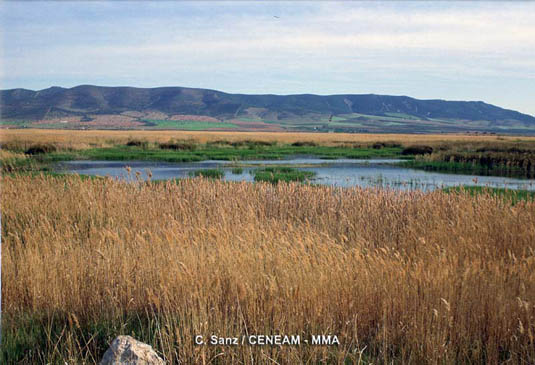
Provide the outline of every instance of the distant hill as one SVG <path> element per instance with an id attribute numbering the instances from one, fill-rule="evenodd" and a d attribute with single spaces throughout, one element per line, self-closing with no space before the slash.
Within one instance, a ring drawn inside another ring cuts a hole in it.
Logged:
<path id="1" fill-rule="evenodd" d="M 53 87 L 38 91 L 15 89 L 0 91 L 1 115 L 2 125 L 12 127 L 31 126 L 87 128 L 147 128 L 179 129 L 194 122 L 210 127 L 212 123 L 222 122 L 214 127 L 218 129 L 246 129 L 321 130 L 359 132 L 441 132 L 464 131 L 531 133 L 535 130 L 535 117 L 477 101 L 420 100 L 405 96 L 394 96 L 367 94 L 361 95 L 348 94 L 323 96 L 310 94 L 290 95 L 258 95 L 230 94 L 213 90 L 177 87 L 144 88 L 122 87 L 104 87 L 83 85 L 71 88 Z"/>

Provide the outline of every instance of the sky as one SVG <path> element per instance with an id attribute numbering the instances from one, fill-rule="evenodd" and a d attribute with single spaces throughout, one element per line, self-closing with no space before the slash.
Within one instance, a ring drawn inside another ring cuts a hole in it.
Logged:
<path id="1" fill-rule="evenodd" d="M 58 1 L 38 1 L 20 2 L 0 1 L 0 89 L 21 88 L 38 90 L 54 86 L 71 87 L 82 84 L 143 87 L 182 86 L 213 89 L 233 93 L 266 94 L 370 94 L 405 95 L 421 99 L 477 100 L 535 115 L 535 2 L 397 1 L 380 2 L 364 1 L 293 1 L 236 1 L 154 2 L 100 1 L 80 2 Z"/>

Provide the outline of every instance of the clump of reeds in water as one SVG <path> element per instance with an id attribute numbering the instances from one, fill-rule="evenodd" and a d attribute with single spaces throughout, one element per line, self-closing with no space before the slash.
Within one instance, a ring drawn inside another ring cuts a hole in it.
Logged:
<path id="1" fill-rule="evenodd" d="M 219 169 L 199 169 L 197 170 L 191 171 L 187 174 L 192 177 L 202 177 L 214 179 L 221 179 L 224 175 L 224 174 L 223 170 Z"/>
<path id="2" fill-rule="evenodd" d="M 283 182 L 293 182 L 291 181 L 303 182 L 309 180 L 314 177 L 316 173 L 312 171 L 300 170 L 296 168 L 281 166 L 272 166 L 268 167 L 258 168 L 252 172 L 254 176 L 254 180 L 258 181 L 274 183 Z"/>

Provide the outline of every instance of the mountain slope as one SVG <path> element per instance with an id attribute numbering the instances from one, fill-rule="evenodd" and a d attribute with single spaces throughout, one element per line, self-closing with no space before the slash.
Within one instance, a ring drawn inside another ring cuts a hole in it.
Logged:
<path id="1" fill-rule="evenodd" d="M 373 120 L 394 123 L 399 121 L 444 122 L 456 121 L 458 126 L 469 128 L 472 124 L 477 129 L 481 121 L 485 121 L 484 125 L 489 128 L 506 128 L 510 127 L 535 128 L 535 117 L 481 102 L 467 101 L 421 100 L 403 96 L 367 95 L 334 95 L 324 96 L 307 94 L 295 95 L 256 95 L 230 94 L 213 90 L 176 87 L 144 88 L 122 87 L 104 87 L 83 85 L 68 89 L 59 87 L 53 87 L 38 91 L 15 89 L 0 91 L 1 117 L 3 121 L 26 120 L 30 121 L 49 120 L 56 118 L 80 117 L 82 121 L 89 121 L 96 115 L 147 115 L 147 113 L 158 113 L 160 118 L 167 119 L 175 115 L 207 116 L 223 120 L 238 120 L 268 121 L 290 126 L 314 121 L 318 123 L 329 123 L 337 119 L 349 125 L 360 125 L 364 122 Z"/>

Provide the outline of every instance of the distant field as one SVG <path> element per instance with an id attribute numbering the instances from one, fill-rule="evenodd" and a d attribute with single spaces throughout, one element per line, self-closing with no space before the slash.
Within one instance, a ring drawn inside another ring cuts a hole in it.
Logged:
<path id="1" fill-rule="evenodd" d="M 416 120 L 421 119 L 414 116 L 408 114 L 400 113 L 385 113 L 385 115 L 395 117 L 406 119 Z"/>
<path id="2" fill-rule="evenodd" d="M 21 120 L 16 120 L 8 121 L 0 120 L 0 125 L 5 126 L 3 125 L 18 126 L 22 126 L 26 125 L 30 123 L 29 121 Z"/>
<path id="3" fill-rule="evenodd" d="M 495 133 L 499 131 L 514 134 L 530 134 L 534 127 L 517 123 L 505 127 L 501 126 L 495 126 L 493 122 L 485 121 L 472 121 L 419 117 L 404 113 L 387 112 L 381 115 L 375 115 L 355 112 L 328 116 L 312 114 L 277 120 L 264 120 L 259 117 L 237 117 L 244 122 L 261 122 L 279 126 L 287 131 L 353 133 L 381 133 L 385 132 L 393 134 L 420 133 L 432 134 L 441 133 L 462 133 L 468 131 L 482 133 Z"/>
<path id="4" fill-rule="evenodd" d="M 185 130 L 198 131 L 214 129 L 225 129 L 238 128 L 235 124 L 223 122 L 210 122 L 191 120 L 164 120 L 146 119 L 143 121 L 148 122 L 149 127 L 157 128 Z"/>
<path id="5" fill-rule="evenodd" d="M 326 113 L 284 114 L 268 113 L 262 108 L 252 111 L 248 108 L 242 115 L 217 117 L 207 115 L 169 114 L 158 112 L 140 112 L 132 111 L 119 114 L 91 114 L 63 117 L 55 115 L 39 120 L 0 120 L 0 129 L 16 128 L 62 129 L 75 130 L 158 130 L 162 129 L 171 130 L 201 131 L 208 130 L 229 130 L 275 132 L 281 131 L 292 132 L 353 133 L 385 133 L 396 134 L 419 133 L 433 134 L 448 133 L 479 133 L 490 134 L 503 133 L 523 135 L 535 135 L 535 125 L 511 121 L 493 122 L 486 120 L 467 120 L 420 117 L 400 112 L 388 112 L 378 115 L 355 112 L 335 115 Z"/>

